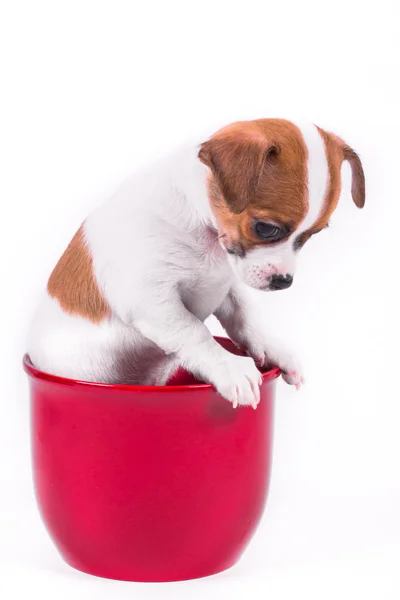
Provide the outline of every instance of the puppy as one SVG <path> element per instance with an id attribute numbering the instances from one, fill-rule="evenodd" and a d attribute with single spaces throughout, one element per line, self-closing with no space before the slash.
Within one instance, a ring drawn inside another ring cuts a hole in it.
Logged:
<path id="1" fill-rule="evenodd" d="M 50 276 L 45 296 L 34 318 L 30 332 L 28 351 L 33 364 L 44 371 L 65 377 L 102 382 L 163 386 L 179 364 L 214 387 L 231 403 L 256 406 L 259 400 L 260 373 L 256 366 L 278 365 L 288 383 L 299 387 L 303 381 L 300 366 L 260 329 L 257 310 L 248 294 L 248 286 L 267 291 L 287 289 L 293 283 L 297 253 L 310 237 L 325 228 L 339 200 L 341 164 L 346 159 L 352 169 L 352 197 L 357 207 L 364 207 L 365 183 L 362 165 L 356 153 L 338 137 L 311 124 L 301 126 L 279 118 L 232 123 L 199 145 L 189 145 L 130 178 L 113 197 L 90 214 L 75 235 Z M 220 347 L 203 323 L 212 313 L 216 316 L 232 340 L 247 352 L 248 357 L 235 356 Z"/>

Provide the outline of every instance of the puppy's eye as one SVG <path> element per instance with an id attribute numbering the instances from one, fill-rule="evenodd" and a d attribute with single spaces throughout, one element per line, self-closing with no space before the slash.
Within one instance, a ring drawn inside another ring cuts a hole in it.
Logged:
<path id="1" fill-rule="evenodd" d="M 272 241 L 276 240 L 280 238 L 282 234 L 281 228 L 275 225 L 258 221 L 254 224 L 253 229 L 254 233 L 259 239 Z"/>

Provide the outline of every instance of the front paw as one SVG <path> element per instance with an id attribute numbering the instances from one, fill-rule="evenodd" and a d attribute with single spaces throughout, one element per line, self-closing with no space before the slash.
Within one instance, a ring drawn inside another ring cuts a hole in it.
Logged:
<path id="1" fill-rule="evenodd" d="M 260 400 L 260 391 L 259 387 L 262 382 L 262 377 L 252 358 L 236 356 L 232 355 L 226 360 L 220 363 L 210 378 L 219 393 L 226 399 L 232 402 L 234 409 L 239 405 L 251 405 L 255 410 Z"/>
<path id="2" fill-rule="evenodd" d="M 253 341 L 245 344 L 245 348 L 248 354 L 253 357 L 257 365 L 264 368 L 276 366 L 280 368 L 282 372 L 282 377 L 287 384 L 294 385 L 298 391 L 305 382 L 301 365 L 299 360 L 291 353 L 286 351 L 276 343 L 257 342 Z"/>
<path id="3" fill-rule="evenodd" d="M 294 385 L 298 391 L 301 387 L 301 386 L 305 384 L 305 380 L 301 370 L 299 367 L 297 369 L 285 371 L 282 367 L 280 367 L 282 371 L 282 377 L 284 381 L 290 385 Z"/>

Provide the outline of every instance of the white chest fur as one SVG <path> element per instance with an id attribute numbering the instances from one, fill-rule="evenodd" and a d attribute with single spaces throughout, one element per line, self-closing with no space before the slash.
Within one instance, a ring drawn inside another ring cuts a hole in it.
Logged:
<path id="1" fill-rule="evenodd" d="M 206 228 L 193 248 L 193 252 L 189 253 L 188 262 L 192 265 L 191 272 L 187 272 L 179 282 L 180 297 L 188 310 L 203 321 L 215 311 L 224 299 L 232 284 L 233 274 L 226 257 L 226 252 L 220 247 L 215 232 Z"/>

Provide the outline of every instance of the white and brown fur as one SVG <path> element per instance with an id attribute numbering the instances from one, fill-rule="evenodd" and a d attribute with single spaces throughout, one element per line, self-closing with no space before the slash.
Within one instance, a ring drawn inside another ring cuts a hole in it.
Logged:
<path id="1" fill-rule="evenodd" d="M 361 208 L 365 198 L 364 175 L 359 157 L 341 139 L 313 125 L 299 125 L 280 119 L 262 119 L 231 124 L 214 134 L 206 142 L 186 146 L 127 180 L 120 190 L 85 220 L 51 274 L 45 296 L 32 323 L 28 351 L 33 364 L 42 370 L 65 377 L 102 382 L 150 385 L 163 385 L 179 364 L 216 387 L 220 394 L 234 403 L 258 405 L 260 376 L 256 365 L 276 364 L 283 370 L 286 381 L 298 387 L 302 382 L 301 370 L 296 360 L 262 331 L 247 286 L 266 290 L 275 288 L 274 281 L 292 281 L 298 251 L 310 236 L 325 228 L 340 196 L 340 171 L 343 160 L 348 160 L 352 170 L 352 193 L 355 204 Z M 233 356 L 217 344 L 204 324 L 205 319 L 214 313 L 230 337 L 248 353 L 248 357 Z M 254 233 L 255 220 L 281 227 L 284 236 L 272 243 L 258 239 Z"/>

